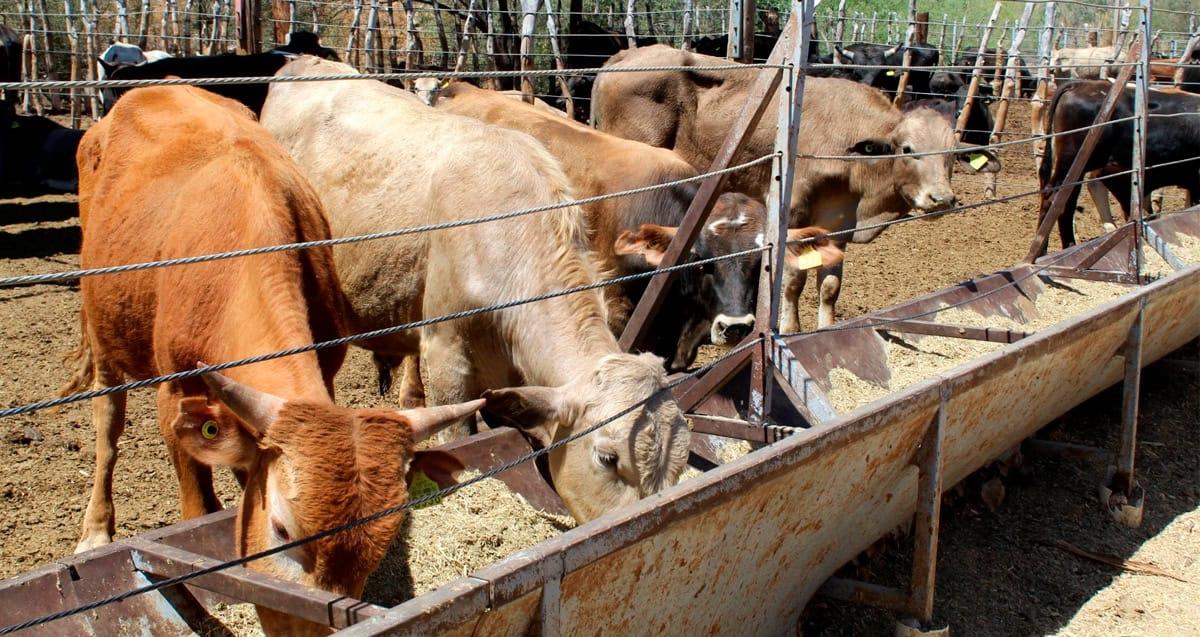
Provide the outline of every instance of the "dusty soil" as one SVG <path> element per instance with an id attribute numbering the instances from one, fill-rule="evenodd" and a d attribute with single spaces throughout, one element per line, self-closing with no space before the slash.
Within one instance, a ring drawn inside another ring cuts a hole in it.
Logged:
<path id="1" fill-rule="evenodd" d="M 1136 531 L 1114 526 L 1095 511 L 1094 488 L 1100 469 L 1051 460 L 1031 460 L 1017 476 L 1006 480 L 1008 499 L 996 513 L 983 513 L 976 497 L 948 507 L 943 528 L 938 599 L 938 617 L 951 623 L 958 634 L 999 635 L 1036 634 L 1063 629 L 1067 634 L 1124 633 L 1180 633 L 1156 628 L 1200 626 L 1197 585 L 1146 575 L 1117 576 L 1114 571 L 1037 542 L 1064 539 L 1084 549 L 1148 561 L 1200 583 L 1196 558 L 1200 553 L 1198 443 L 1198 385 L 1193 376 L 1152 369 L 1144 376 L 1142 472 L 1149 491 L 1145 525 Z M 12 576 L 71 552 L 90 488 L 93 454 L 89 407 L 79 402 L 59 410 L 5 419 L 0 435 L 0 577 Z M 1036 217 L 1036 196 L 891 228 L 875 243 L 850 247 L 838 317 L 850 317 L 1017 262 L 1026 252 Z M 0 405 L 11 406 L 52 397 L 70 375 L 60 356 L 77 343 L 78 288 L 72 284 L 0 289 Z M 124 537 L 178 520 L 175 479 L 158 434 L 151 391 L 132 394 L 115 482 L 119 537 Z M 72 197 L 0 202 L 0 277 L 75 268 L 79 236 Z M 1110 391 L 1068 416 L 1050 435 L 1091 444 L 1112 444 L 1121 394 Z M 815 634 L 880 634 L 892 631 L 888 615 L 850 607 L 819 604 L 805 624 Z M 337 380 L 339 402 L 356 406 L 380 404 L 369 359 L 356 350 Z M 1032 191 L 1037 187 L 1029 148 L 1022 146 L 1001 152 L 1006 170 L 999 175 L 999 196 Z M 895 550 L 864 564 L 874 581 L 897 581 L 904 574 L 903 551 Z M 961 199 L 970 202 L 983 200 L 984 177 L 959 173 L 954 179 Z M 1081 240 L 1100 234 L 1099 221 L 1088 201 L 1076 221 Z M 1012 130 L 1029 131 L 1027 108 L 1016 108 L 1010 119 Z M 805 328 L 815 326 L 815 299 L 810 285 L 804 307 Z M 234 481 L 222 473 L 220 489 L 227 503 L 235 497 Z M 1181 207 L 1180 194 L 1171 192 L 1166 209 Z"/>

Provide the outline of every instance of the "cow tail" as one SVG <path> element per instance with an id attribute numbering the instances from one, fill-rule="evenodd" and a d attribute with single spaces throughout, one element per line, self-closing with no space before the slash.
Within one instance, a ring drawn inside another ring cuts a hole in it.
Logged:
<path id="1" fill-rule="evenodd" d="M 81 309 L 80 316 L 80 338 L 78 346 L 63 356 L 64 364 L 75 369 L 69 381 L 60 391 L 60 397 L 88 390 L 92 387 L 94 380 L 94 362 L 92 349 L 88 335 L 87 322 L 85 313 Z"/>
<path id="2" fill-rule="evenodd" d="M 1053 172 L 1055 152 L 1055 147 L 1058 138 L 1054 134 L 1054 127 L 1055 115 L 1060 100 L 1073 86 L 1068 83 L 1057 90 L 1044 114 L 1045 120 L 1045 133 L 1048 137 L 1045 144 L 1043 157 L 1039 170 L 1039 179 L 1041 188 L 1047 188 Z"/>

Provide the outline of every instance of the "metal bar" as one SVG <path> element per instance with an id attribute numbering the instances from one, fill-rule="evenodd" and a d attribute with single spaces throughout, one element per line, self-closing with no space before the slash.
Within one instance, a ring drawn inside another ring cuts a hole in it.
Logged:
<path id="1" fill-rule="evenodd" d="M 910 611 L 923 622 L 932 622 L 940 523 L 941 496 L 943 483 L 943 442 L 950 391 L 948 383 L 941 386 L 941 401 L 934 419 L 927 431 L 919 449 L 916 459 L 919 470 L 918 487 L 918 504 L 915 517 L 913 565 L 909 591 Z"/>
<path id="2" fill-rule="evenodd" d="M 882 331 L 905 333 L 983 341 L 999 343 L 1012 343 L 1027 337 L 1031 334 L 1023 331 L 1015 331 L 1002 328 L 983 328 L 921 320 L 908 320 L 893 322 L 875 329 Z"/>
<path id="3" fill-rule="evenodd" d="M 1092 125 L 1096 127 L 1089 130 L 1062 183 L 1073 184 L 1079 180 L 1086 164 L 1099 140 L 1104 127 L 1098 126 L 1109 121 L 1122 92 L 1121 88 L 1130 80 L 1134 66 L 1123 66 L 1114 85 L 1117 90 L 1110 89 Z M 1075 186 L 1061 188 L 1055 192 L 1048 208 L 1043 204 L 1043 215 L 1026 256 L 1026 262 L 1032 262 L 1038 257 L 1045 253 L 1048 244 L 1050 231 L 1064 211 L 1070 194 Z"/>
<path id="4" fill-rule="evenodd" d="M 1119 490 L 1127 496 L 1131 496 L 1135 479 L 1135 463 L 1137 443 L 1137 424 L 1139 403 L 1142 350 L 1143 324 L 1146 302 L 1146 297 L 1142 297 L 1138 312 L 1130 329 L 1124 352 L 1125 368 L 1122 408 L 1122 424 L 1120 446 L 1117 456 L 1117 472 L 1114 477 L 1114 491 Z"/>
<path id="5" fill-rule="evenodd" d="M 755 425 L 743 420 L 700 414 L 689 413 L 685 416 L 692 422 L 692 432 L 707 434 L 756 442 L 769 442 L 766 435 L 766 429 L 761 426 Z"/>
<path id="6" fill-rule="evenodd" d="M 1090 268 L 1123 241 L 1124 241 L 1132 230 L 1131 226 L 1126 225 L 1119 228 L 1111 233 L 1102 241 L 1091 250 L 1089 255 L 1075 267 L 1080 270 L 1086 270 Z"/>
<path id="7" fill-rule="evenodd" d="M 779 69 L 759 74 L 750 90 L 748 99 L 725 139 L 710 168 L 716 170 L 728 167 L 744 146 L 761 118 L 782 77 Z M 718 196 L 726 175 L 710 177 L 702 182 L 661 262 L 661 266 L 667 267 L 681 263 L 690 251 Z M 665 293 L 673 277 L 674 273 L 664 273 L 651 278 L 644 293 L 632 313 L 620 339 L 620 345 L 626 352 L 640 345 L 652 326 L 652 320 L 665 297 Z M 797 37 L 797 16 L 793 13 L 789 18 L 777 43 L 768 60 L 769 64 L 778 64 L 789 55 Z"/>
<path id="8" fill-rule="evenodd" d="M 782 337 L 776 336 L 772 338 L 774 347 L 773 358 L 776 366 L 789 385 L 800 398 L 798 409 L 803 414 L 812 414 L 815 419 L 809 423 L 813 425 L 836 418 L 837 414 L 830 402 L 811 375 L 794 355 L 787 342 Z"/>
<path id="9" fill-rule="evenodd" d="M 343 628 L 369 618 L 385 615 L 386 609 L 352 598 L 278 579 L 251 570 L 238 568 L 220 571 L 192 580 L 189 585 L 226 595 L 334 628 Z M 137 570 L 159 577 L 172 577 L 218 564 L 217 560 L 181 549 L 135 537 L 127 541 L 132 550 L 131 557 Z"/>
<path id="10" fill-rule="evenodd" d="M 747 349 L 729 357 L 708 371 L 704 376 L 693 382 L 681 384 L 675 391 L 676 402 L 682 410 L 687 411 L 702 403 L 745 367 L 752 355 L 751 348 Z"/>
<path id="11" fill-rule="evenodd" d="M 1148 85 L 1151 38 L 1150 31 L 1151 9 L 1150 0 L 1139 0 L 1141 8 L 1139 15 L 1140 26 L 1139 37 L 1135 41 L 1135 46 L 1140 42 L 1138 63 L 1135 68 L 1134 111 L 1136 118 L 1133 123 L 1133 148 L 1131 184 L 1131 208 L 1134 219 L 1132 261 L 1132 271 L 1141 279 L 1143 263 L 1142 244 L 1143 209 L 1146 195 L 1145 184 L 1146 129 L 1148 124 Z M 1121 13 L 1123 35 L 1128 19 L 1128 9 Z M 1115 56 L 1120 60 L 1120 50 L 1116 49 Z"/>
<path id="12" fill-rule="evenodd" d="M 790 404 L 795 408 L 810 427 L 816 426 L 821 423 L 823 419 L 818 417 L 809 409 L 807 404 L 797 389 L 790 384 L 789 379 L 777 366 L 772 366 L 771 369 L 777 383 L 776 387 L 786 396 Z"/>
<path id="13" fill-rule="evenodd" d="M 808 50 L 814 17 L 813 0 L 792 1 L 792 14 L 799 14 L 798 37 L 789 59 L 792 70 L 788 71 L 787 83 L 779 96 L 778 118 L 774 149 L 779 154 L 774 164 L 766 203 L 767 217 L 764 232 L 774 247 L 760 262 L 758 296 L 756 306 L 756 324 L 762 339 L 752 363 L 749 415 L 750 421 L 761 424 L 771 412 L 773 374 L 766 372 L 772 365 L 769 359 L 771 346 L 768 337 L 778 325 L 780 300 L 787 252 L 787 239 L 800 124 L 802 113 Z"/>
<path id="14" fill-rule="evenodd" d="M 1100 270 L 1084 270 L 1059 266 L 1049 266 L 1043 270 L 1043 275 L 1059 278 L 1069 278 L 1133 285 L 1141 283 L 1137 276 L 1129 273 Z"/>
<path id="15" fill-rule="evenodd" d="M 1188 265 L 1178 258 L 1163 239 L 1160 234 L 1148 225 L 1143 225 L 1143 236 L 1148 244 L 1168 263 L 1173 270 L 1180 271 L 1186 268 Z"/>
<path id="16" fill-rule="evenodd" d="M 1050 456 L 1067 458 L 1079 461 L 1092 462 L 1102 465 L 1106 465 L 1112 461 L 1113 455 L 1111 451 L 1097 447 L 1032 438 L 1023 443 L 1024 452 L 1033 455 Z"/>
<path id="17" fill-rule="evenodd" d="M 840 577 L 830 577 L 819 590 L 818 594 L 834 599 L 861 605 L 876 607 L 900 613 L 909 612 L 910 606 L 909 594 L 898 589 Z"/>

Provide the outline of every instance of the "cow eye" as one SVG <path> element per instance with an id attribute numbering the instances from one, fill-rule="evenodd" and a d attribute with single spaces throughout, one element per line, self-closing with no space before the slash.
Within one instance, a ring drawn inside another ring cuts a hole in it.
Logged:
<path id="1" fill-rule="evenodd" d="M 596 456 L 596 460 L 600 465 L 608 468 L 612 468 L 616 467 L 618 460 L 618 456 L 614 453 L 606 451 L 597 451 Z"/>
<path id="2" fill-rule="evenodd" d="M 906 145 L 901 148 L 903 149 L 902 150 L 903 154 L 913 154 L 913 150 L 911 146 Z"/>
<path id="3" fill-rule="evenodd" d="M 272 518 L 271 522 L 273 531 L 278 539 L 285 543 L 290 541 L 290 535 L 285 526 L 281 522 L 276 519 Z"/>

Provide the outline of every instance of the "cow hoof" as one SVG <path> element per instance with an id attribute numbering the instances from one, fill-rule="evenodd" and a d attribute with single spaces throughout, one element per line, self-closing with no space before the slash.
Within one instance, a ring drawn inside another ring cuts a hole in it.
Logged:
<path id="1" fill-rule="evenodd" d="M 74 553 L 78 554 L 102 547 L 112 543 L 112 537 L 106 533 L 99 533 L 82 538 L 75 549 Z"/>

